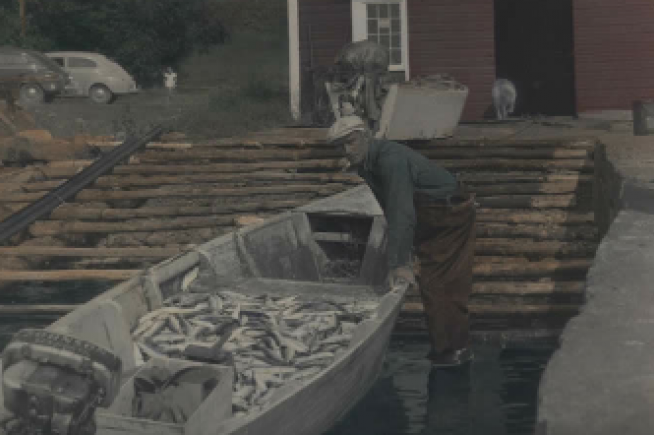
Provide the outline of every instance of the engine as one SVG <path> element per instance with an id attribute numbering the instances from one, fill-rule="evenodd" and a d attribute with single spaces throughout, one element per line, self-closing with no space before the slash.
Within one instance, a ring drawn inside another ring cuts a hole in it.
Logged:
<path id="1" fill-rule="evenodd" d="M 93 435 L 96 431 L 94 416 L 97 407 L 109 407 L 119 392 L 122 362 L 116 355 L 91 343 L 56 332 L 34 329 L 24 329 L 16 333 L 1 357 L 3 364 L 2 380 L 4 407 L 11 414 L 5 423 L 5 431 L 11 435 Z"/>

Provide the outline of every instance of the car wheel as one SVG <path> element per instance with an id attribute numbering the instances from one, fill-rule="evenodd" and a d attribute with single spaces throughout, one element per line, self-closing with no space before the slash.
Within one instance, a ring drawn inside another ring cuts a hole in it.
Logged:
<path id="1" fill-rule="evenodd" d="M 27 103 L 43 103 L 45 100 L 45 93 L 41 87 L 37 84 L 29 83 L 24 85 L 20 89 L 20 101 Z"/>
<path id="2" fill-rule="evenodd" d="M 112 102 L 114 97 L 113 93 L 104 85 L 93 85 L 89 92 L 89 96 L 91 100 L 97 103 L 102 104 L 108 104 Z"/>

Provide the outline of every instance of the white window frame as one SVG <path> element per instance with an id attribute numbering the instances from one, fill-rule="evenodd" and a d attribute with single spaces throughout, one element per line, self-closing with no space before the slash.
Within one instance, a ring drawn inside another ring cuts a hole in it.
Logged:
<path id="1" fill-rule="evenodd" d="M 400 5 L 401 31 L 401 41 L 402 61 L 402 65 L 389 65 L 389 71 L 405 71 L 405 80 L 409 80 L 408 37 L 409 34 L 407 12 L 407 0 L 352 0 L 351 4 L 352 8 L 352 36 L 353 42 L 361 41 L 367 39 L 367 4 L 372 3 L 376 4 L 383 3 Z"/>

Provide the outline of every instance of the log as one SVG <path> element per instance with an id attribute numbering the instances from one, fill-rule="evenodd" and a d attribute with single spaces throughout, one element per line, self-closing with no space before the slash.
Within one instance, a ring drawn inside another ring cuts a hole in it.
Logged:
<path id="1" fill-rule="evenodd" d="M 570 209 L 579 207 L 580 204 L 576 195 L 572 194 L 565 194 L 561 195 L 540 195 L 536 196 L 532 195 L 489 196 L 483 197 L 477 197 L 476 201 L 481 207 L 500 208 L 534 209 L 549 208 L 563 208 Z"/>
<path id="2" fill-rule="evenodd" d="M 549 277 L 573 273 L 586 273 L 592 264 L 592 259 L 568 259 L 566 260 L 547 260 L 525 263 L 476 263 L 473 268 L 473 273 L 476 278 L 487 277 Z"/>
<path id="3" fill-rule="evenodd" d="M 29 227 L 30 234 L 35 236 L 54 235 L 76 233 L 106 233 L 104 234 L 116 233 L 154 231 L 230 226 L 234 225 L 234 216 L 213 215 L 211 216 L 201 216 L 164 219 L 134 219 L 117 222 L 109 222 L 95 221 L 91 222 L 83 221 L 67 221 L 53 220 L 36 222 Z"/>
<path id="4" fill-rule="evenodd" d="M 576 173 L 545 173 L 541 171 L 522 172 L 506 172 L 502 173 L 474 171 L 476 172 L 461 172 L 457 173 L 457 177 L 463 182 L 470 186 L 478 184 L 499 183 L 532 183 L 539 182 L 544 183 L 564 181 L 577 181 L 581 183 L 588 182 L 594 182 L 594 175 Z"/>
<path id="5" fill-rule="evenodd" d="M 222 227 L 196 228 L 188 230 L 175 230 L 152 232 L 139 232 L 117 233 L 111 234 L 106 237 L 106 245 L 110 247 L 128 247 L 133 246 L 137 247 L 150 246 L 158 247 L 173 244 L 185 245 L 194 244 L 201 244 L 207 241 L 236 229 L 235 225 L 230 227 Z"/>
<path id="6" fill-rule="evenodd" d="M 577 227 L 547 226 L 523 224 L 513 225 L 494 223 L 478 223 L 476 234 L 478 238 L 526 238 L 538 240 L 549 240 L 553 239 L 563 241 L 575 240 L 598 241 L 598 230 L 594 227 Z"/>
<path id="7" fill-rule="evenodd" d="M 569 281 L 547 282 L 539 282 L 502 281 L 498 282 L 475 282 L 473 285 L 472 294 L 480 296 L 550 296 L 555 295 L 580 296 L 584 294 L 586 285 L 585 281 Z M 414 286 L 406 294 L 410 297 L 419 297 L 419 292 Z"/>
<path id="8" fill-rule="evenodd" d="M 597 242 L 576 241 L 572 242 L 564 242 L 556 240 L 540 241 L 528 239 L 488 238 L 477 238 L 475 246 L 475 255 L 492 256 L 492 255 L 503 256 L 523 256 L 531 258 L 536 257 L 573 257 L 592 258 L 598 246 Z"/>
<path id="9" fill-rule="evenodd" d="M 62 316 L 76 309 L 80 305 L 62 305 L 50 304 L 44 305 L 38 304 L 18 305 L 20 304 L 12 305 L 0 305 L 0 316 L 5 317 L 43 316 L 48 316 L 57 317 Z"/>
<path id="10" fill-rule="evenodd" d="M 570 295 L 582 295 L 585 291 L 585 281 L 562 281 L 560 282 L 476 282 L 473 285 L 473 293 L 480 295 L 505 295 L 509 296 L 518 295 L 516 296 L 561 294 Z"/>
<path id="11" fill-rule="evenodd" d="M 94 185 L 98 187 L 121 187 L 144 186 L 157 186 L 171 184 L 184 184 L 230 182 L 261 181 L 289 182 L 293 181 L 326 183 L 335 182 L 355 184 L 364 182 L 358 175 L 346 173 L 294 173 L 282 172 L 263 171 L 259 172 L 247 173 L 190 174 L 167 176 L 141 176 L 137 175 L 125 176 L 107 176 L 99 178 Z"/>
<path id="12" fill-rule="evenodd" d="M 576 225 L 594 225 L 594 212 L 582 212 L 559 210 L 525 210 L 503 209 L 491 209 L 481 208 L 477 210 L 477 222 L 483 222 L 488 223 L 493 222 L 500 223 L 523 224 Z"/>
<path id="13" fill-rule="evenodd" d="M 561 181 L 559 182 L 537 183 L 522 183 L 500 184 L 468 185 L 468 189 L 480 197 L 498 195 L 513 195 L 536 194 L 560 194 L 573 193 L 585 188 L 590 192 L 592 188 L 592 183 L 587 183 L 581 184 L 577 181 Z"/>
<path id="14" fill-rule="evenodd" d="M 589 150 L 585 149 L 573 149 L 546 145 L 534 148 L 518 147 L 438 147 L 427 149 L 416 149 L 422 154 L 431 159 L 444 159 L 448 158 L 463 159 L 494 158 L 498 157 L 510 159 L 586 159 L 589 155 Z"/>
<path id="15" fill-rule="evenodd" d="M 151 149 L 161 149 L 180 150 L 184 150 L 193 148 L 193 144 L 191 143 L 160 142 L 150 142 L 144 147 Z M 120 141 L 101 141 L 89 140 L 85 143 L 91 146 L 101 148 L 114 148 L 124 143 Z"/>
<path id="16" fill-rule="evenodd" d="M 344 156 L 342 151 L 334 149 L 318 149 L 296 150 L 276 149 L 278 150 L 252 150 L 248 149 L 238 150 L 229 150 L 209 149 L 203 148 L 201 149 L 192 149 L 175 152 L 149 151 L 145 151 L 138 154 L 137 158 L 139 162 L 150 163 L 155 163 L 164 161 L 169 162 L 178 162 L 192 160 L 207 160 L 253 162 L 258 162 L 263 160 L 292 161 L 315 159 L 340 158 Z"/>
<path id="17" fill-rule="evenodd" d="M 152 189 L 117 191 L 109 191 L 93 189 L 86 189 L 79 192 L 75 197 L 75 201 L 96 201 L 157 198 L 162 197 L 208 197 L 261 195 L 272 194 L 287 194 L 308 192 L 320 195 L 330 195 L 343 191 L 347 186 L 340 183 L 332 183 L 317 185 L 304 185 L 296 184 L 286 185 L 250 187 L 224 188 L 219 185 L 192 186 L 186 185 L 172 185 L 160 188 Z M 4 202 L 18 202 L 35 201 L 44 195 L 44 192 L 34 192 L 32 193 L 12 194 L 3 196 L 0 200 Z"/>
<path id="18" fill-rule="evenodd" d="M 594 165 L 593 160 L 589 159 L 571 159 L 549 160 L 544 159 L 540 160 L 510 159 L 492 158 L 485 158 L 481 159 L 453 160 L 431 159 L 449 170 L 469 170 L 473 169 L 477 170 L 486 169 L 511 170 L 559 170 L 563 169 L 570 170 L 577 170 L 587 172 L 592 172 Z"/>
<path id="19" fill-rule="evenodd" d="M 467 139 L 463 140 L 457 139 L 444 139 L 407 141 L 407 145 L 413 148 L 429 148 L 452 147 L 458 148 L 467 147 L 479 148 L 484 147 L 516 147 L 537 148 L 545 146 L 555 146 L 569 148 L 574 148 L 593 149 L 598 142 L 597 139 L 590 137 L 585 138 L 575 137 L 564 138 L 564 136 L 559 138 L 527 139 L 490 139 L 486 138 L 476 139 Z"/>
<path id="20" fill-rule="evenodd" d="M 294 199 L 292 200 L 284 200 L 256 202 L 245 202 L 230 204 L 218 204 L 204 207 L 200 206 L 178 206 L 142 207 L 131 209 L 99 208 L 76 204 L 65 204 L 54 210 L 50 217 L 52 219 L 111 220 L 121 220 L 137 218 L 196 216 L 201 216 L 263 211 L 283 211 L 306 204 L 308 200 L 302 199 Z"/>
<path id="21" fill-rule="evenodd" d="M 476 316 L 496 316 L 500 317 L 542 315 L 552 315 L 571 316 L 577 314 L 580 308 L 579 305 L 573 304 L 521 305 L 514 304 L 508 305 L 493 305 L 477 304 L 468 306 L 471 315 Z M 421 302 L 405 302 L 400 311 L 407 314 L 423 314 L 424 310 Z"/>
<path id="22" fill-rule="evenodd" d="M 276 162 L 275 161 L 254 163 L 238 163 L 188 164 L 164 165 L 136 164 L 120 165 L 113 168 L 113 174 L 173 174 L 177 175 L 185 173 L 191 174 L 210 173 L 243 173 L 274 169 L 279 170 L 325 170 L 340 171 L 339 159 L 326 159 L 324 160 L 315 160 Z M 49 178 L 70 177 L 83 168 L 78 161 L 67 166 L 49 166 L 40 167 L 40 173 Z"/>
<path id="23" fill-rule="evenodd" d="M 61 282 L 66 281 L 89 280 L 123 281 L 141 272 L 140 270 L 36 270 L 24 271 L 0 270 L 0 282 L 35 281 Z"/>
<path id="24" fill-rule="evenodd" d="M 168 258 L 178 254 L 183 250 L 176 248 L 105 248 L 101 247 L 95 248 L 62 247 L 42 246 L 22 246 L 12 247 L 0 247 L 0 256 L 11 256 L 32 257 L 36 256 L 55 257 L 93 257 L 108 258 L 112 257 L 125 258 Z"/>

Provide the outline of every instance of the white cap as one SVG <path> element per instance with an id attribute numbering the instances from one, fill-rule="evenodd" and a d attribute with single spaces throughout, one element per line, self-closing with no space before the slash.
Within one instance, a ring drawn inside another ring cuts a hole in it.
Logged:
<path id="1" fill-rule="evenodd" d="M 327 141 L 331 143 L 343 138 L 356 131 L 366 131 L 366 126 L 363 120 L 358 116 L 354 115 L 350 115 L 339 118 L 330 128 L 327 134 Z"/>

